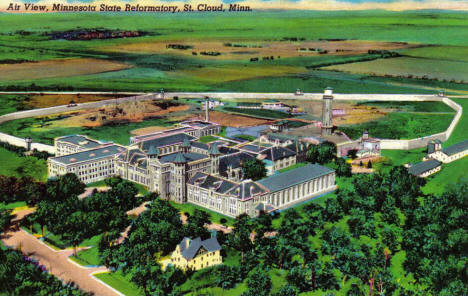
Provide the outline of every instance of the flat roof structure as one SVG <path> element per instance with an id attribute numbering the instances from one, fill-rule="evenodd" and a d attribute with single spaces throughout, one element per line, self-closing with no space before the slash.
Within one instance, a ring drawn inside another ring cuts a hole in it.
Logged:
<path id="1" fill-rule="evenodd" d="M 431 160 L 420 162 L 413 165 L 408 169 L 408 172 L 413 175 L 418 176 L 422 174 L 438 167 L 442 165 L 442 163 L 441 162 L 434 159 L 431 159 Z"/>
<path id="2" fill-rule="evenodd" d="M 256 182 L 269 190 L 271 192 L 279 191 L 288 188 L 297 184 L 303 183 L 334 172 L 334 170 L 320 165 L 314 164 L 308 164 L 308 165 L 273 175 Z"/>

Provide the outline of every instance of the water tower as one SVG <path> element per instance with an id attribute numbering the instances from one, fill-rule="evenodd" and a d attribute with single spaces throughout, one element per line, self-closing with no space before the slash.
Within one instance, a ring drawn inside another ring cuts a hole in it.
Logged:
<path id="1" fill-rule="evenodd" d="M 323 98 L 322 119 L 322 134 L 327 135 L 331 135 L 332 133 L 333 128 L 332 117 L 332 106 L 333 94 L 333 90 L 331 87 L 327 87 L 324 92 Z"/>

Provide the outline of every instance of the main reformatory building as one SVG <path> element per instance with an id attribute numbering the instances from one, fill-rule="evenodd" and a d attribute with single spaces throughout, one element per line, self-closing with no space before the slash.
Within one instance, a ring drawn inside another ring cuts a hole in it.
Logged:
<path id="1" fill-rule="evenodd" d="M 179 203 L 189 202 L 231 217 L 244 213 L 254 216 L 261 211 L 268 212 L 289 207 L 295 204 L 336 189 L 335 180 L 335 172 L 331 169 L 315 164 L 309 164 L 282 172 L 277 171 L 290 167 L 303 160 L 308 145 L 294 138 L 287 142 L 278 142 L 270 143 L 259 141 L 241 144 L 221 140 L 206 144 L 199 141 L 200 137 L 214 135 L 221 132 L 221 126 L 208 121 L 193 120 L 180 123 L 179 127 L 173 129 L 131 138 L 129 146 L 125 146 L 97 141 L 81 135 L 64 136 L 55 140 L 57 156 L 48 159 L 49 178 L 74 172 L 84 183 L 96 182 L 111 176 L 118 176 L 146 186 L 150 191 L 158 192 L 161 198 L 173 200 Z M 244 179 L 242 168 L 243 162 L 257 158 L 264 162 L 270 176 L 258 181 Z"/>

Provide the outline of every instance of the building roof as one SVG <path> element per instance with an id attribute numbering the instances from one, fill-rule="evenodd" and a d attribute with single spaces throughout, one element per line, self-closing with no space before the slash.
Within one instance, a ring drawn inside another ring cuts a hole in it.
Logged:
<path id="1" fill-rule="evenodd" d="M 468 150 L 468 140 L 464 140 L 466 141 L 460 142 L 458 143 L 443 149 L 442 148 L 442 152 L 449 156 Z"/>
<path id="2" fill-rule="evenodd" d="M 255 210 L 259 211 L 263 211 L 267 213 L 274 211 L 276 208 L 269 204 L 265 203 L 259 203 L 255 208 Z"/>
<path id="3" fill-rule="evenodd" d="M 257 183 L 250 180 L 245 180 L 239 184 L 234 188 L 227 192 L 229 194 L 235 195 L 238 199 L 243 200 L 247 200 L 251 198 L 255 195 L 259 195 L 266 193 L 265 189 L 258 185 Z"/>
<path id="4" fill-rule="evenodd" d="M 297 136 L 285 134 L 273 133 L 269 133 L 268 135 L 267 133 L 267 138 L 271 141 L 279 140 L 280 142 L 284 142 L 290 140 L 292 141 L 297 140 L 300 138 Z"/>
<path id="5" fill-rule="evenodd" d="M 249 151 L 250 152 L 257 153 L 262 152 L 269 148 L 259 146 L 257 145 L 247 144 L 247 145 L 240 147 L 240 149 Z"/>
<path id="6" fill-rule="evenodd" d="M 152 147 L 151 145 L 147 153 L 148 156 L 152 156 L 156 155 L 156 156 L 160 154 L 158 153 L 160 153 L 158 148 L 156 146 L 152 145 Z"/>
<path id="7" fill-rule="evenodd" d="M 326 167 L 315 164 L 308 164 L 308 165 L 273 175 L 256 182 L 273 192 L 278 191 L 292 186 L 298 184 L 299 184 L 331 173 L 335 171 Z"/>
<path id="8" fill-rule="evenodd" d="M 299 152 L 307 150 L 307 148 L 308 144 L 304 142 L 300 141 L 293 141 L 295 142 L 285 147 L 293 151 L 297 154 Z"/>
<path id="9" fill-rule="evenodd" d="M 441 166 L 442 163 L 434 159 L 431 159 L 431 160 L 420 162 L 413 165 L 408 169 L 408 172 L 413 175 L 418 176 L 424 173 L 440 166 Z"/>
<path id="10" fill-rule="evenodd" d="M 282 147 L 272 147 L 262 152 L 262 154 L 266 156 L 265 159 L 272 160 L 270 161 L 275 161 L 286 158 L 296 155 L 296 153 L 290 149 Z"/>
<path id="11" fill-rule="evenodd" d="M 64 142 L 81 146 L 81 147 L 86 148 L 88 149 L 97 147 L 103 144 L 102 142 L 94 140 L 82 135 L 67 135 L 69 136 L 64 136 L 56 139 L 56 141 Z"/>
<path id="12" fill-rule="evenodd" d="M 88 161 L 101 158 L 112 156 L 121 153 L 126 153 L 127 149 L 119 145 L 111 144 L 112 145 L 107 145 L 97 148 L 89 150 L 79 152 L 67 155 L 57 157 L 49 158 L 51 160 L 66 165 L 71 164 Z"/>
<path id="13" fill-rule="evenodd" d="M 240 153 L 235 153 L 224 156 L 220 158 L 219 163 L 219 169 L 220 173 L 226 172 L 229 166 L 234 169 L 242 167 L 241 166 L 241 162 L 255 158 L 255 156 L 251 154 L 244 152 L 238 152 Z"/>
<path id="14" fill-rule="evenodd" d="M 198 172 L 189 180 L 189 184 L 198 186 L 202 188 L 212 190 L 218 193 L 225 193 L 238 185 L 233 182 L 217 177 L 203 173 Z"/>
<path id="15" fill-rule="evenodd" d="M 195 138 L 189 135 L 183 134 L 184 133 L 181 133 L 177 134 L 161 137 L 140 142 L 140 148 L 144 151 L 148 151 L 151 146 L 154 146 L 158 148 L 161 147 L 183 143 L 183 142 L 186 137 L 190 140 L 194 140 Z"/>
<path id="16" fill-rule="evenodd" d="M 187 160 L 181 152 L 179 151 L 176 155 L 176 156 L 173 161 L 175 163 L 186 163 L 187 161 Z"/>
<path id="17" fill-rule="evenodd" d="M 220 146 L 222 147 L 219 147 L 219 151 L 223 154 L 231 154 L 239 152 L 241 150 L 237 150 L 239 149 L 224 146 Z"/>
<path id="18" fill-rule="evenodd" d="M 191 144 L 188 138 L 189 137 L 184 137 L 182 145 L 182 147 L 189 148 L 191 147 Z"/>
<path id="19" fill-rule="evenodd" d="M 160 160 L 162 163 L 177 162 L 182 163 L 194 161 L 203 159 L 208 157 L 207 155 L 198 153 L 191 152 L 187 153 L 183 153 L 179 152 L 169 154 L 161 156 Z"/>
<path id="20" fill-rule="evenodd" d="M 207 145 L 207 144 L 195 141 L 195 142 L 192 143 L 193 148 L 194 147 L 208 151 L 209 149 L 209 145 Z"/>
<path id="21" fill-rule="evenodd" d="M 215 236 L 206 240 L 202 241 L 200 237 L 190 240 L 190 238 L 185 237 L 179 244 L 180 250 L 182 255 L 185 259 L 190 260 L 194 258 L 199 250 L 199 249 L 203 247 L 205 249 L 209 252 L 213 252 L 221 250 L 221 247 Z M 186 248 L 186 244 L 188 241 L 188 248 Z"/>
<path id="22" fill-rule="evenodd" d="M 442 141 L 438 139 L 434 139 L 430 141 L 429 142 L 429 143 L 442 144 Z"/>
<path id="23" fill-rule="evenodd" d="M 219 155 L 221 154 L 217 147 L 217 144 L 216 143 L 212 143 L 210 146 L 209 153 L 211 155 Z"/>

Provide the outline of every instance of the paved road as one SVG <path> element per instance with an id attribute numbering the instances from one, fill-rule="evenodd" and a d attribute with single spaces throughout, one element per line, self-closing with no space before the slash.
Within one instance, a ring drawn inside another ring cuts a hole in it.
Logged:
<path id="1" fill-rule="evenodd" d="M 2 241 L 6 245 L 15 248 L 20 248 L 24 254 L 32 257 L 38 260 L 40 264 L 44 265 L 50 273 L 67 282 L 74 282 L 81 289 L 95 294 L 101 296 L 118 296 L 120 294 L 91 277 L 91 274 L 97 272 L 108 271 L 105 267 L 91 268 L 80 267 L 78 264 L 71 263 L 68 258 L 73 252 L 73 250 L 63 250 L 57 251 L 52 249 L 29 233 L 19 228 L 19 222 L 23 217 L 31 212 L 31 210 L 25 210 L 16 213 L 17 217 L 13 221 L 11 227 L 4 233 Z"/>

